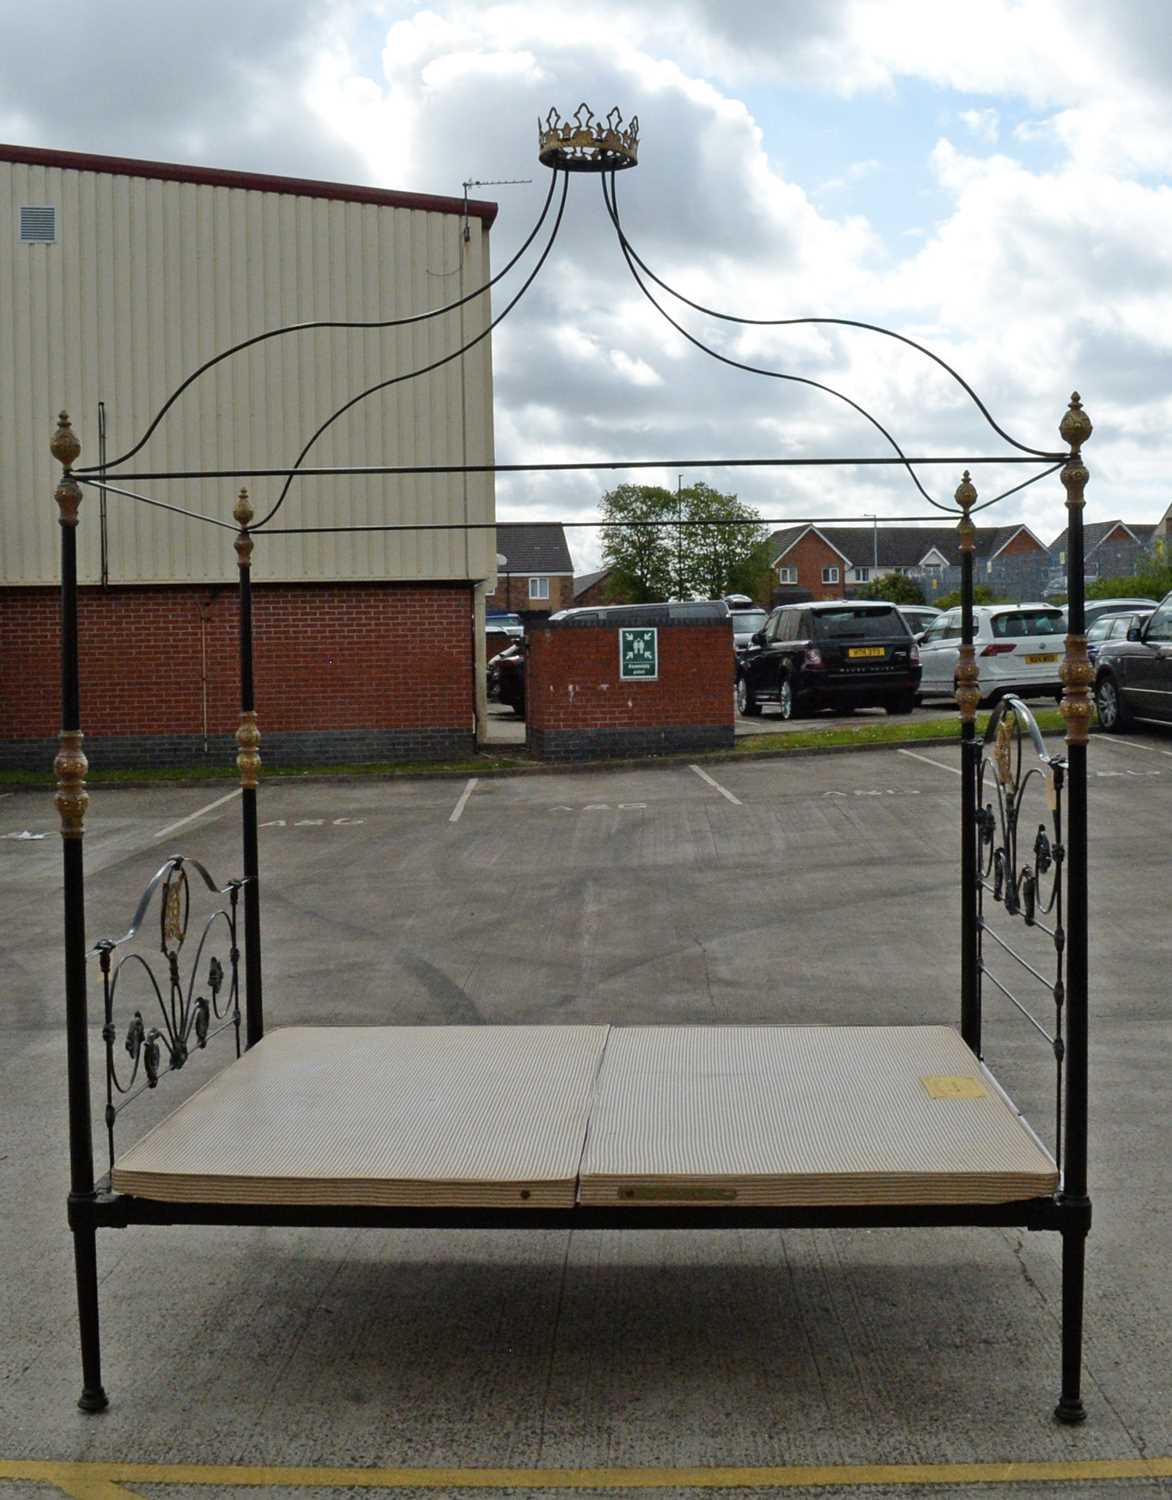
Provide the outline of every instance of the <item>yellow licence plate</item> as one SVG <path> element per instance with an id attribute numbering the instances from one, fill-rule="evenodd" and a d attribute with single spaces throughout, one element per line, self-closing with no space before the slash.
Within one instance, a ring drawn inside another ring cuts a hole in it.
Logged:
<path id="1" fill-rule="evenodd" d="M 1057 653 L 1044 653 L 1042 654 L 1029 654 L 1024 657 L 1024 661 L 1028 664 L 1052 663 L 1057 661 L 1058 657 Z"/>
<path id="2" fill-rule="evenodd" d="M 848 648 L 848 658 L 882 658 L 886 656 L 886 651 L 884 647 L 858 647 L 854 648 Z"/>

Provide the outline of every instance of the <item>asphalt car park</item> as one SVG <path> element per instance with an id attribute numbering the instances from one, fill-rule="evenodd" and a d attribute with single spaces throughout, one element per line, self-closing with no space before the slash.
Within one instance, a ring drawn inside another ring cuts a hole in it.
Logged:
<path id="1" fill-rule="evenodd" d="M 5 1131 L 0 1300 L 0 1493 L 9 1458 L 311 1466 L 295 1483 L 312 1488 L 316 1465 L 508 1466 L 516 1494 L 534 1470 L 644 1469 L 666 1493 L 692 1494 L 685 1467 L 736 1466 L 749 1492 L 764 1466 L 859 1465 L 862 1476 L 809 1493 L 958 1494 L 1167 1494 L 1167 1480 L 1067 1483 L 878 1485 L 870 1465 L 1031 1461 L 1082 1465 L 1172 1454 L 1172 1202 L 1168 1194 L 1166 879 L 1172 792 L 1172 735 L 1142 732 L 1091 739 L 1092 1195 L 1086 1350 L 1088 1425 L 1061 1429 L 1048 1419 L 1057 1378 L 1059 1265 L 1053 1237 L 986 1229 L 619 1234 L 245 1229 L 129 1230 L 99 1239 L 111 1409 L 97 1420 L 78 1413 L 71 1251 L 64 1218 L 67 1167 L 57 822 L 48 794 L 14 790 L 0 799 Z M 937 747 L 580 774 L 264 785 L 260 796 L 267 1023 L 620 1022 L 954 1023 L 958 1013 L 957 752 Z M 138 894 L 163 856 L 180 850 L 226 878 L 238 861 L 239 799 L 208 786 L 95 791 L 87 824 L 90 938 L 124 929 Z M 985 1042 L 998 1075 L 1042 1134 L 1052 1133 L 1053 1062 L 1043 1041 L 1010 1007 L 988 1000 Z M 132 1137 L 210 1076 L 206 1057 L 135 1104 Z"/>

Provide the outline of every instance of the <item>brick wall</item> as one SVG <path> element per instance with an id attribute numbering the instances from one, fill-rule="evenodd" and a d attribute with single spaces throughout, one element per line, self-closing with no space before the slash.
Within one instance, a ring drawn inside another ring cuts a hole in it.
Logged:
<path id="1" fill-rule="evenodd" d="M 263 755 L 270 763 L 309 764 L 343 760 L 412 759 L 467 753 L 473 750 L 472 590 L 470 584 L 332 584 L 328 585 L 256 585 L 253 592 L 255 677 Z M 91 764 L 112 766 L 230 762 L 239 712 L 237 597 L 232 587 L 122 587 L 79 591 L 81 723 Z M 0 590 L 0 765 L 48 766 L 59 725 L 59 601 L 56 589 Z"/>
<path id="2" fill-rule="evenodd" d="M 502 610 L 521 613 L 535 612 L 550 613 L 570 607 L 573 602 L 573 576 L 538 575 L 549 579 L 549 596 L 547 600 L 529 598 L 529 575 L 509 575 L 500 574 L 497 589 L 486 597 L 487 610 Z"/>
<path id="3" fill-rule="evenodd" d="M 627 754 L 666 753 L 733 746 L 734 710 L 730 668 L 732 649 L 730 626 L 726 622 L 658 624 L 658 679 L 654 680 L 620 680 L 618 630 L 616 626 L 579 626 L 570 621 L 536 626 L 528 632 L 526 703 L 527 741 L 530 752 L 544 759 L 577 760 Z M 640 620 L 631 618 L 622 623 L 637 626 Z"/>

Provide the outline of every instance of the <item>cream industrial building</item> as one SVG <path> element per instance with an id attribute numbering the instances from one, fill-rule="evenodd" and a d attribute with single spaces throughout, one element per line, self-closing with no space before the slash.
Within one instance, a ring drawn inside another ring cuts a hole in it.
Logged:
<path id="1" fill-rule="evenodd" d="M 492 203 L 0 145 L 0 764 L 49 764 L 57 728 L 57 518 L 48 443 L 58 410 L 67 409 L 83 445 L 82 465 L 111 459 L 134 445 L 170 392 L 196 367 L 233 343 L 288 323 L 392 319 L 450 304 L 488 281 Z M 258 536 L 253 561 L 261 728 L 268 756 L 289 762 L 420 758 L 464 752 L 474 747 L 485 592 L 497 581 L 492 475 L 297 479 L 273 524 L 287 527 L 451 522 L 451 529 Z M 232 533 L 87 486 L 78 536 L 83 638 L 91 643 L 82 723 L 94 767 L 230 758 L 236 710 Z M 484 332 L 491 317 L 488 293 L 449 313 L 397 330 L 308 329 L 258 344 L 211 369 L 182 394 L 126 471 L 255 469 L 292 465 L 308 437 L 340 406 L 367 387 L 439 360 Z M 492 464 L 493 454 L 491 336 L 458 359 L 361 401 L 322 434 L 305 461 L 315 465 Z M 125 484 L 177 507 L 231 522 L 236 484 L 209 480 Z M 278 497 L 279 479 L 248 481 L 258 520 Z"/>

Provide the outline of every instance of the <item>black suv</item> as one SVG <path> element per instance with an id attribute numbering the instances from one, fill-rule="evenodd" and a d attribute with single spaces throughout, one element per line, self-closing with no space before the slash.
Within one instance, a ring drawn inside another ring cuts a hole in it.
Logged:
<path id="1" fill-rule="evenodd" d="M 1136 718 L 1162 722 L 1172 721 L 1172 593 L 1168 593 L 1148 619 L 1129 628 L 1126 639 L 1111 639 L 1104 642 L 1098 654 L 1094 694 L 1101 728 L 1112 731 L 1124 730 Z"/>
<path id="2" fill-rule="evenodd" d="M 784 719 L 822 708 L 884 707 L 891 714 L 908 714 L 914 709 L 921 672 L 918 648 L 908 627 L 895 605 L 848 601 L 783 605 L 772 611 L 763 630 L 754 634 L 749 650 L 737 660 L 737 706 L 742 715 L 760 714 L 763 703 L 776 702 Z"/>

